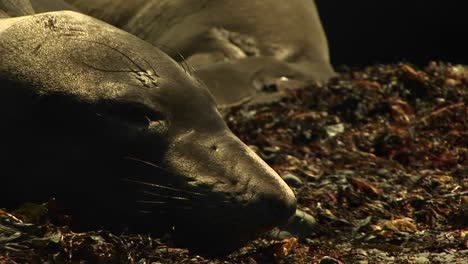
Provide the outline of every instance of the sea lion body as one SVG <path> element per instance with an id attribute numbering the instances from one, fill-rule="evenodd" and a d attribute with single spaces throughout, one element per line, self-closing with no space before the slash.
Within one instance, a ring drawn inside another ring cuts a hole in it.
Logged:
<path id="1" fill-rule="evenodd" d="M 79 10 L 123 29 L 159 47 L 178 61 L 185 61 L 195 69 L 195 74 L 205 82 L 220 106 L 226 106 L 238 104 L 256 95 L 264 85 L 272 84 L 277 78 L 284 77 L 300 80 L 326 80 L 335 74 L 329 61 L 328 44 L 313 0 L 291 0 L 286 3 L 274 0 L 266 1 L 236 0 L 199 0 L 195 1 L 179 0 L 139 0 L 135 1 L 119 0 L 66 0 Z"/>
<path id="2" fill-rule="evenodd" d="M 71 212 L 75 222 L 119 229 L 128 227 L 132 230 L 157 233 L 171 230 L 177 242 L 192 248 L 216 254 L 233 248 L 260 232 L 285 222 L 295 211 L 295 199 L 293 193 L 276 173 L 233 134 L 223 121 L 207 88 L 167 55 L 150 44 L 126 32 L 91 17 L 71 11 L 61 11 L 21 17 L 0 19 L 0 112 L 1 116 L 0 159 L 2 168 L 0 206 L 14 206 L 24 202 L 41 202 L 53 196 Z"/>
<path id="3" fill-rule="evenodd" d="M 9 17 L 22 16 L 31 15 L 35 13 L 30 1 L 28 0 L 1 0 L 0 3 L 0 18 Z"/>

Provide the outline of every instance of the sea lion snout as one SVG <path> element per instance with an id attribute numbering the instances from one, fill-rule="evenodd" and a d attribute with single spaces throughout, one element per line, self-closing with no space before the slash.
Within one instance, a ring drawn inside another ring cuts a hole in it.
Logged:
<path id="1" fill-rule="evenodd" d="M 200 131 L 193 131 L 181 136 L 172 144 L 166 157 L 166 162 L 171 170 L 185 178 L 190 190 L 208 195 L 197 203 L 197 213 L 185 219 L 179 218 L 175 230 L 175 238 L 183 245 L 204 253 L 208 248 L 210 252 L 224 253 L 241 245 L 246 241 L 274 227 L 285 223 L 294 214 L 296 207 L 296 199 L 294 193 L 275 171 L 247 146 L 243 143 L 226 128 L 218 132 L 212 130 L 209 137 Z M 190 239 L 190 237 L 199 237 L 203 236 L 203 241 Z"/>
<path id="2" fill-rule="evenodd" d="M 275 226 L 285 223 L 294 213 L 296 209 L 296 204 L 297 202 L 295 196 L 292 191 L 288 188 L 281 188 L 281 185 L 280 188 L 269 192 L 266 196 L 261 198 L 261 200 L 264 200 L 265 206 L 271 211 L 270 215 L 273 217 L 271 218 L 275 223 L 272 225 Z"/>
<path id="3" fill-rule="evenodd" d="M 245 182 L 247 185 L 247 190 L 243 195 L 244 201 L 248 206 L 257 216 L 259 225 L 263 225 L 267 229 L 284 223 L 288 220 L 290 216 L 294 214 L 296 207 L 296 199 L 293 192 L 275 171 L 247 146 L 237 139 L 239 145 L 237 146 L 243 153 L 238 155 L 232 162 L 235 162 L 239 168 L 239 172 L 240 182 Z"/>
<path id="4" fill-rule="evenodd" d="M 207 189 L 221 200 L 228 200 L 231 202 L 220 206 L 222 210 L 233 210 L 229 213 L 235 214 L 237 219 L 243 222 L 245 226 L 251 226 L 251 230 L 264 230 L 285 223 L 290 216 L 294 214 L 296 207 L 296 200 L 293 192 L 275 171 L 247 146 L 227 129 L 206 138 L 196 132 L 191 133 L 182 137 L 174 144 L 168 157 L 170 165 L 174 169 L 181 168 L 180 174 L 189 174 L 193 180 L 190 184 L 201 189 Z M 227 225 L 230 219 L 226 219 Z"/>

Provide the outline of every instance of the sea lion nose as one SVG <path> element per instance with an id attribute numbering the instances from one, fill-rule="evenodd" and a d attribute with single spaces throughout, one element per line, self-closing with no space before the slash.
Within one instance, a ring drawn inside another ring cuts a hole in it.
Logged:
<path id="1" fill-rule="evenodd" d="M 271 207 L 273 212 L 273 214 L 276 218 L 280 219 L 284 219 L 286 220 L 290 218 L 295 212 L 296 211 L 297 201 L 294 195 L 288 195 L 285 197 L 281 197 L 280 200 L 274 199 L 271 201 L 272 205 Z"/>
<path id="2" fill-rule="evenodd" d="M 267 212 L 269 212 L 270 216 L 273 220 L 275 225 L 280 225 L 286 223 L 289 218 L 295 213 L 296 209 L 297 201 L 295 196 L 291 189 L 285 184 L 281 183 L 279 187 L 265 194 L 264 198 L 264 203 L 266 207 Z"/>
<path id="3" fill-rule="evenodd" d="M 228 157 L 237 156 L 233 165 L 235 173 L 228 173 L 229 177 L 234 177 L 245 192 L 243 200 L 247 196 L 252 207 L 252 210 L 256 210 L 258 214 L 264 214 L 261 218 L 264 224 L 273 226 L 284 224 L 295 213 L 297 201 L 292 190 L 274 170 L 247 146 L 241 142 L 237 138 L 233 138 L 229 150 L 231 151 L 225 151 L 221 158 L 223 160 L 228 160 Z"/>

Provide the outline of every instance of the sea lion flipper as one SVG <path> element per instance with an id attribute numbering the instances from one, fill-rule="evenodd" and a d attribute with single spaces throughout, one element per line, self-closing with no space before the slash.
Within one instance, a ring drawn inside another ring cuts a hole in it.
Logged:
<path id="1" fill-rule="evenodd" d="M 251 101 L 255 101 L 256 97 L 263 93 L 263 88 L 275 83 L 275 81 L 282 77 L 299 80 L 305 78 L 302 74 L 295 69 L 294 65 L 289 64 L 272 57 L 249 57 L 244 59 L 229 61 L 223 61 L 205 65 L 197 68 L 195 73 L 210 89 L 219 107 L 229 107 L 239 105 Z"/>

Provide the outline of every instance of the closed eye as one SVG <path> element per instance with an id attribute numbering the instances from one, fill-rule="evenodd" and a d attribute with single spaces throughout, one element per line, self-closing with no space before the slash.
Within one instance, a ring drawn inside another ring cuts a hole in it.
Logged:
<path id="1" fill-rule="evenodd" d="M 109 104 L 106 108 L 106 112 L 113 117 L 123 121 L 130 125 L 139 127 L 143 128 L 147 128 L 150 123 L 152 122 L 165 120 L 164 116 L 160 113 L 154 110 L 147 106 L 140 103 L 130 102 L 114 102 Z"/>

